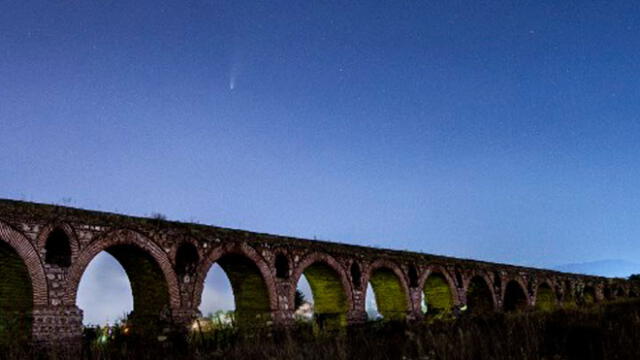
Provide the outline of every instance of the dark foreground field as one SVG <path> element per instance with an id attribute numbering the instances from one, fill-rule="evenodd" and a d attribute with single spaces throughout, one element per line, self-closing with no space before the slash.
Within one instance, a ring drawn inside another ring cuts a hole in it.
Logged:
<path id="1" fill-rule="evenodd" d="M 118 337 L 106 344 L 97 343 L 85 344 L 82 357 L 86 359 L 332 359 L 363 359 L 367 360 L 388 359 L 470 360 L 495 359 L 640 359 L 640 301 L 632 301 L 602 305 L 580 310 L 560 310 L 550 313 L 495 314 L 482 317 L 463 317 L 457 320 L 408 325 L 401 323 L 375 322 L 333 332 L 320 332 L 305 324 L 288 331 L 274 330 L 237 331 L 233 329 L 223 329 L 214 334 L 192 334 L 189 339 L 171 336 L 163 342 L 141 340 L 131 336 Z M 47 359 L 72 359 L 80 356 L 66 352 L 26 354 L 20 347 L 5 346 L 0 357 L 8 359 L 36 358 Z"/>

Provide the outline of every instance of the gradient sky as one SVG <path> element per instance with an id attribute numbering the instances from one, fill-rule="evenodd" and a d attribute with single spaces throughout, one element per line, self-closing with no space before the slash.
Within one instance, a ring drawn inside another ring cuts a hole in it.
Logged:
<path id="1" fill-rule="evenodd" d="M 140 215 L 162 212 L 169 218 L 257 231 L 543 267 L 611 258 L 638 261 L 640 228 L 640 6 L 639 2 L 579 1 L 401 1 L 24 1 L 0 0 L 0 163 L 0 196 Z"/>

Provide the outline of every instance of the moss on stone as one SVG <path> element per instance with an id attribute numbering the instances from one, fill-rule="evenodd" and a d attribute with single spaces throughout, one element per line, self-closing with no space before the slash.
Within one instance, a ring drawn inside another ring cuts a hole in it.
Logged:
<path id="1" fill-rule="evenodd" d="M 445 277 L 439 273 L 433 273 L 427 279 L 423 291 L 427 308 L 427 314 L 435 316 L 447 314 L 451 312 L 454 303 L 451 290 Z"/>
<path id="2" fill-rule="evenodd" d="M 407 308 L 407 297 L 397 276 L 393 271 L 387 268 L 381 268 L 375 270 L 371 276 L 370 281 L 374 292 L 378 310 L 385 320 L 400 320 L 406 318 Z"/>
<path id="3" fill-rule="evenodd" d="M 329 326 L 346 324 L 346 313 L 348 309 L 347 297 L 338 273 L 328 265 L 323 263 L 315 263 L 305 269 L 304 274 L 311 288 L 314 302 L 314 312 L 318 320 Z"/>
<path id="4" fill-rule="evenodd" d="M 595 291 L 594 289 L 590 287 L 586 287 L 584 290 L 583 295 L 583 301 L 584 305 L 591 305 L 595 303 L 596 303 L 596 298 Z"/>
<path id="5" fill-rule="evenodd" d="M 553 311 L 556 307 L 556 298 L 554 293 L 550 286 L 546 284 L 541 284 L 538 288 L 536 299 L 536 302 L 535 306 L 536 310 L 543 311 Z"/>
<path id="6" fill-rule="evenodd" d="M 258 267 L 249 259 L 243 256 L 233 254 L 222 257 L 218 262 L 221 267 L 228 277 L 233 291 L 236 309 L 235 312 L 237 324 L 242 327 L 260 326 L 270 319 L 270 303 L 268 290 L 263 277 Z"/>

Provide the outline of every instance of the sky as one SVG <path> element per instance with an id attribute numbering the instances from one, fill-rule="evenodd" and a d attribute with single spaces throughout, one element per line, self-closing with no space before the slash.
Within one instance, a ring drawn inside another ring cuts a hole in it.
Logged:
<path id="1" fill-rule="evenodd" d="M 136 215 L 165 214 L 168 218 L 271 233 L 541 267 L 614 259 L 639 263 L 640 207 L 640 4 L 633 1 L 401 1 L 108 1 L 4 1 L 0 1 L 0 197 L 67 205 Z"/>

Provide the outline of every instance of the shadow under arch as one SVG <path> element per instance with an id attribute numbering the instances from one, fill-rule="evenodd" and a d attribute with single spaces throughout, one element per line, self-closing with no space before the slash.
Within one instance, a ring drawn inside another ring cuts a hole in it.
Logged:
<path id="1" fill-rule="evenodd" d="M 348 311 L 352 308 L 351 286 L 347 278 L 345 271 L 337 261 L 332 257 L 326 254 L 318 253 L 314 253 L 305 257 L 296 268 L 292 278 L 293 280 L 289 297 L 290 308 L 295 309 L 295 296 L 296 286 L 303 274 L 307 280 L 311 289 L 314 304 L 314 317 L 320 328 L 330 328 L 338 326 L 343 326 L 347 324 L 346 316 Z"/>
<path id="2" fill-rule="evenodd" d="M 128 230 L 116 230 L 97 237 L 87 248 L 80 252 L 77 260 L 69 270 L 68 286 L 69 290 L 66 300 L 68 304 L 76 304 L 77 293 L 82 276 L 90 262 L 100 253 L 104 251 L 113 256 L 124 269 L 130 283 L 133 297 L 133 312 L 128 319 L 133 326 L 134 331 L 141 333 L 157 332 L 164 323 L 171 321 L 171 310 L 178 308 L 180 303 L 177 277 L 165 252 L 149 239 L 136 232 Z"/>
<path id="3" fill-rule="evenodd" d="M 0 340 L 6 340 L 13 338 L 18 339 L 18 342 L 24 342 L 30 338 L 32 321 L 33 299 L 33 291 L 28 270 L 23 260 L 14 249 L 6 242 L 0 240 Z"/>
<path id="4" fill-rule="evenodd" d="M 0 221 L 0 339 L 10 338 L 12 344 L 27 343 L 31 338 L 33 321 L 32 314 L 34 306 L 47 304 L 47 288 L 44 271 L 37 252 L 29 240 L 19 232 Z"/>
<path id="5" fill-rule="evenodd" d="M 509 312 L 518 312 L 523 311 L 528 307 L 528 302 L 527 295 L 525 289 L 519 281 L 515 280 L 509 280 L 506 285 L 504 292 L 503 305 L 504 311 Z"/>
<path id="6" fill-rule="evenodd" d="M 409 296 L 409 289 L 402 272 L 396 264 L 386 261 L 378 261 L 373 263 L 369 269 L 367 278 L 367 282 L 370 282 L 374 293 L 377 306 L 377 311 L 382 315 L 384 320 L 401 320 L 405 319 L 411 307 Z"/>
<path id="7" fill-rule="evenodd" d="M 272 320 L 271 314 L 278 304 L 272 275 L 267 264 L 258 253 L 247 245 L 241 245 L 231 244 L 214 248 L 206 257 L 199 267 L 194 292 L 194 301 L 197 306 L 201 306 L 204 286 L 207 275 L 214 264 L 218 264 L 226 275 L 230 283 L 233 294 L 235 307 L 235 320 L 237 325 L 241 327 L 256 327 L 263 326 Z"/>
<path id="8" fill-rule="evenodd" d="M 494 312 L 496 307 L 495 303 L 495 299 L 488 282 L 482 275 L 475 275 L 470 279 L 466 290 L 467 312 L 474 315 L 485 314 Z"/>
<path id="9" fill-rule="evenodd" d="M 427 317 L 444 317 L 451 313 L 455 302 L 454 292 L 455 286 L 451 278 L 446 275 L 447 273 L 440 268 L 429 270 L 424 280 L 422 288 L 423 290 L 424 302 L 426 306 L 426 313 Z"/>
<path id="10" fill-rule="evenodd" d="M 536 292 L 535 309 L 538 311 L 552 311 L 556 308 L 557 302 L 557 297 L 553 289 L 548 282 L 544 281 L 539 284 Z"/>

